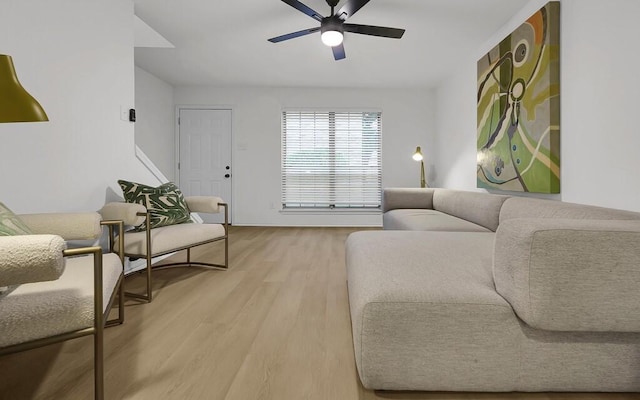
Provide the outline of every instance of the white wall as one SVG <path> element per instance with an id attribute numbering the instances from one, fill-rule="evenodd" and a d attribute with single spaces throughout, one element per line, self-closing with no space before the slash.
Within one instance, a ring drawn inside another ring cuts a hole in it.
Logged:
<path id="1" fill-rule="evenodd" d="M 640 57 L 633 44 L 640 35 L 640 26 L 635 22 L 640 12 L 640 2 L 633 0 L 561 0 L 561 194 L 545 196 L 566 201 L 640 211 L 640 155 L 640 135 L 635 117 L 640 109 L 640 98 L 637 93 L 640 88 Z M 532 1 L 503 28 L 494 35 L 449 78 L 437 89 L 436 168 L 438 186 L 476 191 L 476 61 L 537 10 L 546 4 L 546 0 Z"/>
<path id="2" fill-rule="evenodd" d="M 52 2 L 45 0 L 3 0 L 0 15 L 0 52 L 11 55 L 23 86 L 41 103 L 49 117 L 50 122 L 0 124 L 1 170 L 0 200 L 16 212 L 91 211 L 98 209 L 120 191 L 115 180 L 119 178 L 153 181 L 152 177 L 134 157 L 134 124 L 120 120 L 120 107 L 132 108 L 134 103 L 133 22 L 133 3 L 129 0 L 113 0 L 100 2 L 79 0 L 59 0 Z"/>
<path id="3" fill-rule="evenodd" d="M 430 140 L 433 130 L 434 94 L 425 90 L 361 90 L 339 89 L 275 88 L 220 88 L 176 87 L 173 95 L 176 105 L 204 105 L 226 107 L 233 109 L 233 198 L 232 202 L 233 224 L 240 225 L 316 226 L 333 226 L 348 225 L 361 226 L 382 224 L 380 214 L 332 213 L 283 213 L 279 211 L 281 182 L 280 177 L 280 154 L 281 112 L 283 108 L 309 107 L 326 108 L 362 108 L 382 110 L 383 134 L 383 187 L 394 186 L 419 186 L 419 166 L 411 157 L 417 145 L 421 145 L 424 150 L 428 166 L 434 144 Z"/>
<path id="4" fill-rule="evenodd" d="M 135 67 L 135 104 L 136 112 L 135 135 L 135 142 L 154 163 L 157 168 L 171 181 L 175 180 L 175 125 L 173 97 L 173 87 L 143 69 Z"/>

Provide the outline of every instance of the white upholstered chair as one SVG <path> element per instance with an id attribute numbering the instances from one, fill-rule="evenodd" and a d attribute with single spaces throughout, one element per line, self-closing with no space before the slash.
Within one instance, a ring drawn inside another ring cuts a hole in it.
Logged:
<path id="1" fill-rule="evenodd" d="M 103 221 L 98 213 L 61 214 L 34 214 L 17 216 L 34 234 L 10 236 L 0 236 L 0 345 L 0 355 L 10 354 L 87 335 L 94 335 L 94 367 L 95 399 L 103 399 L 103 330 L 106 325 L 121 324 L 124 320 L 122 283 L 124 254 L 106 253 L 98 246 L 67 249 L 66 240 L 95 240 L 101 236 L 103 225 L 107 225 L 111 231 L 114 226 L 122 226 L 122 221 Z M 119 293 L 119 307 L 117 319 L 106 321 L 117 293 Z"/>
<path id="2" fill-rule="evenodd" d="M 185 200 L 190 212 L 203 213 L 224 213 L 224 223 L 183 223 L 153 228 L 150 227 L 150 214 L 144 205 L 124 202 L 112 202 L 105 205 L 100 212 L 105 219 L 113 219 L 122 220 L 126 226 L 139 226 L 144 223 L 144 230 L 140 231 L 130 229 L 112 238 L 116 245 L 116 251 L 120 237 L 124 236 L 124 255 L 133 259 L 141 258 L 146 260 L 146 293 L 142 294 L 126 292 L 127 295 L 151 302 L 153 297 L 152 288 L 152 258 L 180 251 L 186 249 L 186 261 L 160 265 L 155 268 L 178 266 L 199 266 L 224 270 L 228 269 L 228 206 L 221 198 L 213 196 L 186 196 Z M 216 241 L 224 241 L 224 263 L 215 263 L 191 260 L 191 248 Z"/>

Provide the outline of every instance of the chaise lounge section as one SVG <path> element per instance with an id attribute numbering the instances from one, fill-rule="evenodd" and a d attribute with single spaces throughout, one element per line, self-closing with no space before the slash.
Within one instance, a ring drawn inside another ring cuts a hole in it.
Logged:
<path id="1" fill-rule="evenodd" d="M 388 390 L 477 391 L 640 391 L 640 213 L 545 200 L 441 189 L 386 189 L 384 193 L 384 231 L 357 232 L 348 237 L 346 259 L 355 356 L 359 375 L 365 388 Z"/>

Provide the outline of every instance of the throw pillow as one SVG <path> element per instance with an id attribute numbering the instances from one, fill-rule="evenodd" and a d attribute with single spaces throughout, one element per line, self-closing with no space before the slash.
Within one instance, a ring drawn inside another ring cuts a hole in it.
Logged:
<path id="1" fill-rule="evenodd" d="M 6 236 L 25 235 L 32 234 L 32 231 L 8 208 L 4 204 L 0 202 L 0 236 Z"/>
<path id="2" fill-rule="evenodd" d="M 190 222 L 190 213 L 183 195 L 179 189 L 174 183 L 170 182 L 154 187 L 138 183 L 121 180 L 117 180 L 122 189 L 125 201 L 129 203 L 143 204 L 146 207 L 150 215 L 150 227 L 153 228 L 188 222 Z M 145 230 L 145 224 L 135 227 L 136 232 Z"/>

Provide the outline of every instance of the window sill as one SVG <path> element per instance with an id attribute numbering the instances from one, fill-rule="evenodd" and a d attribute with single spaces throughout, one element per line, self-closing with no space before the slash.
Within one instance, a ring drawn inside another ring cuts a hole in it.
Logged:
<path id="1" fill-rule="evenodd" d="M 381 208 L 363 209 L 344 209 L 338 208 L 328 209 L 301 208 L 297 209 L 288 208 L 279 210 L 280 214 L 332 214 L 347 215 L 351 214 L 364 215 L 381 215 L 382 213 Z"/>

